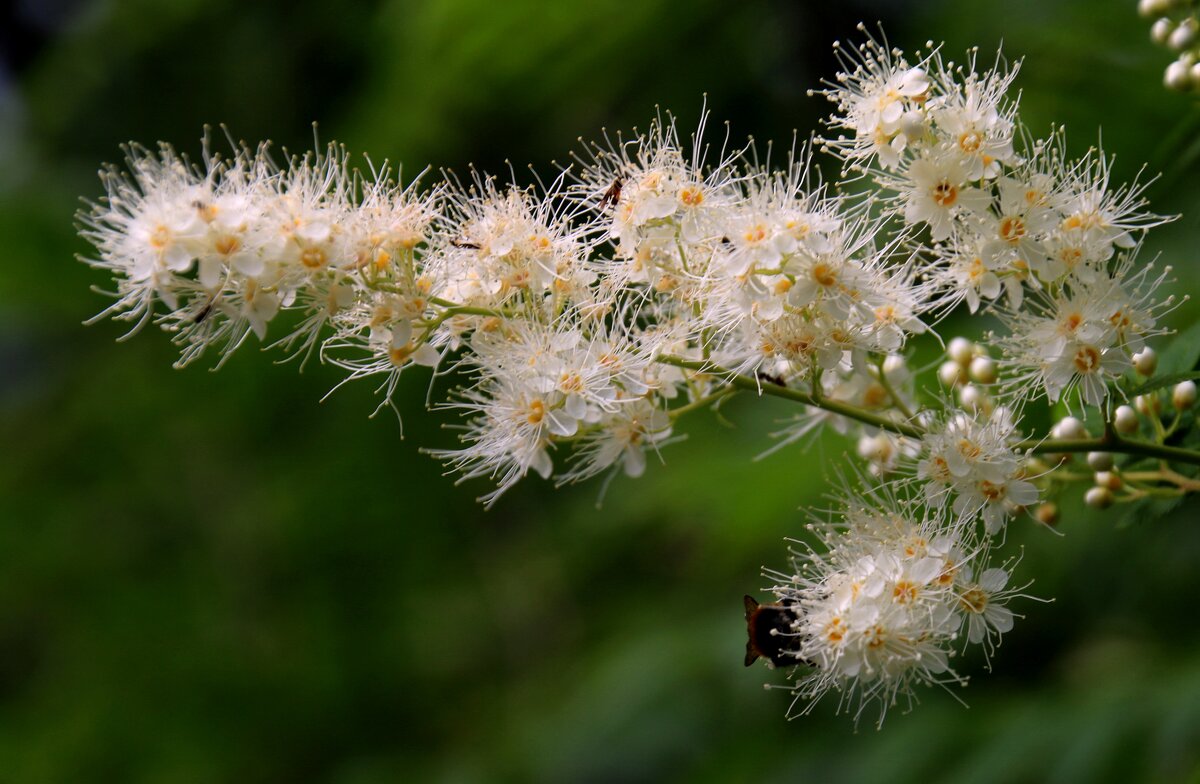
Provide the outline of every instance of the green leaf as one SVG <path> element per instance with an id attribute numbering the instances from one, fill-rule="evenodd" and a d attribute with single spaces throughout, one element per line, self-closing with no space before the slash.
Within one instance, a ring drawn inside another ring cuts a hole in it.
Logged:
<path id="1" fill-rule="evenodd" d="M 1174 385 L 1183 381 L 1190 380 L 1200 379 L 1200 371 L 1191 371 L 1189 372 L 1173 373 L 1168 375 L 1152 378 L 1143 384 L 1128 391 L 1128 395 L 1140 395 L 1155 391 L 1164 387 Z"/>
<path id="2" fill-rule="evenodd" d="M 1168 374 L 1181 373 L 1193 370 L 1200 359 L 1200 320 L 1185 330 L 1177 334 L 1171 342 L 1159 355 L 1158 369 L 1162 372 Z"/>
<path id="3" fill-rule="evenodd" d="M 1144 525 L 1162 517 L 1176 508 L 1183 502 L 1183 495 L 1172 498 L 1148 498 L 1130 504 L 1118 514 L 1114 527 L 1120 529 Z"/>

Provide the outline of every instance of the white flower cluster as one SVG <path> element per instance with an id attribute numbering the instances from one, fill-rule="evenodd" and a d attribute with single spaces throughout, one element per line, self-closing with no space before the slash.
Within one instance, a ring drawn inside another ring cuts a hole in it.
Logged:
<path id="1" fill-rule="evenodd" d="M 1018 69 L 1005 69 L 1002 61 L 980 74 L 972 51 L 965 66 L 944 61 L 936 48 L 911 66 L 902 55 L 873 40 L 854 50 L 838 49 L 847 68 L 824 94 L 839 107 L 830 127 L 854 133 L 827 140 L 827 148 L 843 158 L 850 170 L 868 173 L 893 202 L 893 212 L 912 228 L 927 227 L 931 252 L 943 261 L 937 270 L 941 307 L 965 300 L 971 312 L 1007 293 L 1007 305 L 998 308 L 1012 335 L 997 342 L 1005 351 L 1011 389 L 1023 396 L 1039 385 L 1052 401 L 1077 385 L 1086 404 L 1098 405 L 1108 385 L 1130 367 L 1130 358 L 1156 330 L 1156 315 L 1171 304 L 1153 298 L 1163 277 L 1151 278 L 1136 260 L 1139 235 L 1168 219 L 1146 212 L 1142 185 L 1112 187 L 1108 159 L 1098 149 L 1073 162 L 1066 159 L 1062 132 L 1045 141 L 1031 141 L 1016 120 L 1017 101 L 1007 94 Z"/>
<path id="2" fill-rule="evenodd" d="M 648 136 L 590 151 L 591 162 L 539 189 L 500 185 L 483 175 L 426 191 L 394 185 L 385 170 L 367 178 L 350 171 L 341 149 L 275 166 L 264 147 L 221 158 L 206 150 L 203 166 L 193 166 L 165 146 L 156 155 L 135 146 L 129 150 L 129 173 L 106 172 L 109 196 L 81 219 L 100 254 L 91 263 L 115 274 L 116 302 L 104 313 L 142 325 L 154 318 L 183 346 L 182 365 L 215 346 L 227 357 L 252 332 L 261 338 L 281 311 L 299 311 L 275 344 L 298 356 L 312 353 L 347 370 L 350 378 L 378 377 L 387 403 L 403 370 L 413 365 L 462 368 L 472 381 L 447 404 L 473 415 L 460 449 L 436 452 L 467 477 L 490 476 L 498 482 L 489 502 L 531 470 L 550 477 L 558 445 L 577 446 L 558 479 L 572 482 L 620 465 L 632 477 L 643 472 L 646 455 L 671 433 L 670 405 L 700 400 L 712 390 L 712 377 L 658 362 L 665 356 L 717 363 L 735 372 L 764 374 L 782 384 L 834 374 L 870 374 L 869 355 L 901 350 L 908 336 L 926 331 L 918 316 L 928 308 L 929 265 L 893 258 L 897 239 L 886 239 L 880 220 L 811 184 L 804 155 L 780 173 L 757 167 L 741 154 L 728 155 L 712 168 L 686 158 L 672 123 L 656 123 Z"/>
<path id="3" fill-rule="evenodd" d="M 768 573 L 779 581 L 773 589 L 795 620 L 785 650 L 797 666 L 793 710 L 801 699 L 808 701 L 799 712 L 808 712 L 829 690 L 839 693 L 840 706 L 854 713 L 856 720 L 869 705 L 878 704 L 881 724 L 887 709 L 903 698 L 912 703 L 914 684 L 961 684 L 964 680 L 950 667 L 950 658 L 966 644 L 980 644 L 989 658 L 1002 634 L 1012 629 L 1014 614 L 1004 605 L 1022 590 L 1009 588 L 1010 566 L 986 568 L 989 545 L 944 506 L 924 504 L 921 498 L 898 494 L 888 486 L 843 497 L 833 521 L 811 524 L 820 547 L 804 546 L 794 554 L 792 574 Z"/>
<path id="4" fill-rule="evenodd" d="M 818 696 L 831 688 L 888 706 L 915 682 L 955 680 L 946 662 L 955 639 L 986 645 L 1009 627 L 1007 571 L 986 564 L 1008 521 L 1039 500 L 1038 477 L 1051 469 L 1032 462 L 1017 425 L 1025 404 L 1039 396 L 1098 407 L 1144 348 L 1172 301 L 1156 297 L 1166 275 L 1136 261 L 1143 232 L 1166 220 L 1145 211 L 1141 185 L 1112 187 L 1108 159 L 1097 150 L 1071 163 L 1061 134 L 1031 142 L 1008 95 L 1017 69 L 945 63 L 936 47 L 912 60 L 872 39 L 855 49 L 838 48 L 846 70 L 823 92 L 838 107 L 823 147 L 842 158 L 847 179 L 871 179 L 878 191 L 858 197 L 836 195 L 815 177 L 809 147 L 794 148 L 781 171 L 761 165 L 751 149 L 722 150 L 710 164 L 701 130 L 685 143 L 670 118 L 655 120 L 648 132 L 589 146 L 553 181 L 527 187 L 478 174 L 429 188 L 396 184 L 387 168 L 358 173 L 338 146 L 276 165 L 265 145 L 189 162 L 169 147 L 128 149 L 128 169 L 102 172 L 109 195 L 79 217 L 98 254 L 88 262 L 113 274 L 115 302 L 101 315 L 165 328 L 182 348 L 181 366 L 214 349 L 225 359 L 252 334 L 296 357 L 316 356 L 358 378 L 375 378 L 387 406 L 407 369 L 422 365 L 461 382 L 442 404 L 466 418 L 457 447 L 433 451 L 464 478 L 489 477 L 488 505 L 530 471 L 561 483 L 623 472 L 635 478 L 676 431 L 678 417 L 746 389 L 807 404 L 780 433 L 782 446 L 826 427 L 856 436 L 867 492 L 848 497 L 837 524 L 820 529 L 824 551 L 807 551 L 798 570 L 775 589 L 788 614 L 799 696 Z M 905 353 L 910 341 L 961 303 L 996 313 L 1008 333 L 987 336 L 1000 352 L 956 338 L 937 376 L 950 394 L 922 395 Z"/>

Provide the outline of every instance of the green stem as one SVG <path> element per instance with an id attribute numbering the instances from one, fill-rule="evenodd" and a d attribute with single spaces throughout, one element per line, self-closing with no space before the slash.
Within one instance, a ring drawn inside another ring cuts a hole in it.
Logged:
<path id="1" fill-rule="evenodd" d="M 674 419 L 702 408 L 706 407 L 734 394 L 736 394 L 738 390 L 732 387 L 726 387 L 710 394 L 699 398 L 687 404 L 669 410 L 668 414 Z"/>
<path id="2" fill-rule="evenodd" d="M 912 424 L 897 422 L 846 403 L 822 397 L 818 400 L 813 395 L 765 380 L 738 374 L 708 362 L 687 360 L 683 358 L 669 355 L 658 356 L 658 362 L 723 378 L 730 386 L 790 400 L 826 410 L 902 436 L 919 439 L 924 435 L 924 430 Z"/>
<path id="3" fill-rule="evenodd" d="M 1122 438 L 1112 435 L 1106 438 L 1082 439 L 1049 439 L 1045 440 L 1027 439 L 1012 445 L 1016 451 L 1030 451 L 1036 454 L 1057 453 L 1104 452 L 1135 455 L 1200 466 L 1200 453 L 1181 448 Z"/>
<path id="4" fill-rule="evenodd" d="M 705 373 L 721 378 L 732 387 L 790 400 L 826 410 L 895 434 L 917 439 L 925 435 L 924 429 L 916 425 L 892 420 L 843 402 L 813 395 L 768 381 L 736 373 L 708 362 L 689 360 L 669 354 L 658 357 L 658 362 L 689 370 Z M 1187 449 L 1120 437 L 1111 430 L 1102 437 L 1085 439 L 1026 439 L 1012 445 L 1016 451 L 1038 454 L 1054 453 L 1105 452 L 1135 455 L 1200 466 L 1200 453 Z"/>

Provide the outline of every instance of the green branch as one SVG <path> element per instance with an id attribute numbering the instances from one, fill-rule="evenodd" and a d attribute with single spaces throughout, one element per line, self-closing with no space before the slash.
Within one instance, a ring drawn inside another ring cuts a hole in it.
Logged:
<path id="1" fill-rule="evenodd" d="M 841 401 L 820 397 L 764 379 L 739 374 L 709 362 L 689 360 L 671 355 L 657 357 L 661 363 L 714 376 L 733 387 L 789 400 L 832 412 L 894 434 L 919 439 L 925 435 L 925 429 L 911 423 L 893 420 Z M 1026 439 L 1012 445 L 1016 451 L 1038 454 L 1093 452 L 1105 452 L 1134 455 L 1165 460 L 1171 462 L 1200 466 L 1200 452 L 1145 441 L 1122 438 L 1110 430 L 1103 437 L 1083 439 Z"/>
<path id="2" fill-rule="evenodd" d="M 920 439 L 924 434 L 924 430 L 914 425 L 893 420 L 846 403 L 822 397 L 818 399 L 810 394 L 765 380 L 735 373 L 708 362 L 688 360 L 670 355 L 657 357 L 659 362 L 681 368 L 704 373 L 720 378 L 733 387 L 782 398 L 832 412 L 899 435 Z"/>
<path id="3" fill-rule="evenodd" d="M 1127 439 L 1111 434 L 1109 436 L 1091 439 L 1028 439 L 1015 443 L 1012 447 L 1018 451 L 1030 451 L 1036 454 L 1045 454 L 1089 452 L 1103 452 L 1135 455 L 1200 466 L 1200 453 L 1186 449 L 1144 441 Z"/>

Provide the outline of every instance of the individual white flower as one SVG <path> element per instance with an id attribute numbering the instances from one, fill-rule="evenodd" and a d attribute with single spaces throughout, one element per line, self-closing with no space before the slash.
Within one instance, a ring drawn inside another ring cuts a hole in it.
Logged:
<path id="1" fill-rule="evenodd" d="M 937 78 L 941 85 L 940 95 L 930 104 L 930 115 L 940 139 L 939 149 L 965 168 L 967 179 L 974 180 L 997 177 L 1001 170 L 1001 164 L 1012 164 L 1016 157 L 1013 148 L 1015 101 L 1008 101 L 1007 92 L 1017 72 L 1017 67 L 1004 71 L 998 56 L 996 66 L 981 75 L 975 70 L 975 52 L 971 51 L 964 78 L 958 68 L 939 67 Z"/>
<path id="2" fill-rule="evenodd" d="M 838 113 L 831 120 L 832 127 L 845 129 L 853 133 L 853 139 L 840 138 L 828 141 L 833 149 L 850 161 L 877 159 L 884 168 L 896 168 L 910 140 L 922 134 L 925 122 L 924 105 L 929 98 L 931 83 L 923 61 L 914 66 L 882 43 L 869 38 L 862 45 L 851 48 L 835 45 L 835 51 L 841 62 L 842 69 L 824 95 L 838 105 Z"/>
<path id="3" fill-rule="evenodd" d="M 488 380 L 465 393 L 462 400 L 447 404 L 472 416 L 462 437 L 463 445 L 460 449 L 430 451 L 462 473 L 459 481 L 488 476 L 497 486 L 480 498 L 489 507 L 507 490 L 531 470 L 547 479 L 554 470 L 550 451 L 552 434 L 570 435 L 575 432 L 574 422 L 561 407 L 556 408 L 554 399 L 511 377 L 501 377 Z"/>
<path id="4" fill-rule="evenodd" d="M 205 232 L 205 225 L 194 203 L 205 203 L 210 193 L 209 180 L 187 165 L 171 147 L 163 145 L 157 155 L 139 146 L 127 148 L 128 175 L 111 166 L 100 173 L 108 195 L 80 217 L 84 227 L 81 232 L 97 247 L 98 256 L 87 263 L 111 272 L 117 285 L 116 301 L 99 316 L 110 315 L 135 322 L 134 331 L 145 324 L 152 315 L 156 297 L 173 310 L 177 307 L 181 275 L 190 270 Z"/>
<path id="5" fill-rule="evenodd" d="M 644 473 L 646 466 L 646 451 L 657 449 L 672 433 L 672 421 L 668 412 L 656 407 L 650 400 L 642 398 L 618 406 L 586 433 L 572 457 L 573 468 L 561 476 L 560 483 L 579 481 L 601 473 L 612 467 L 619 467 L 628 477 L 637 478 Z"/>
<path id="6" fill-rule="evenodd" d="M 1044 386 L 1050 401 L 1057 401 L 1065 391 L 1077 385 L 1083 400 L 1087 405 L 1098 406 L 1105 400 L 1109 383 L 1114 381 L 1132 367 L 1129 358 L 1119 349 L 1096 343 L 1074 341 L 1063 345 L 1059 353 L 1043 365 Z"/>
<path id="7" fill-rule="evenodd" d="M 1004 290 L 1000 276 L 1006 265 L 991 254 L 984 252 L 983 246 L 987 241 L 975 235 L 957 236 L 953 242 L 937 251 L 946 264 L 941 276 L 946 282 L 943 298 L 938 308 L 948 309 L 965 300 L 971 313 L 977 312 L 982 302 L 996 300 Z"/>
<path id="8" fill-rule="evenodd" d="M 1044 233 L 1056 224 L 1057 217 L 1051 205 L 1052 184 L 1036 174 L 1025 180 L 1004 176 L 998 178 L 996 184 L 999 191 L 998 214 L 976 213 L 977 231 L 989 240 L 983 249 L 992 262 L 1029 269 L 1052 278 L 1057 276 L 1048 266 L 1050 260 L 1042 240 Z"/>
<path id="9" fill-rule="evenodd" d="M 1157 215 L 1146 210 L 1147 202 L 1143 196 L 1146 184 L 1135 182 L 1115 188 L 1111 185 L 1111 159 L 1100 150 L 1094 148 L 1070 169 L 1062 187 L 1055 199 L 1057 210 L 1063 215 L 1060 226 L 1065 233 L 1077 235 L 1077 243 L 1099 245 L 1102 260 L 1109 258 L 1115 248 L 1131 249 L 1135 246 L 1138 238 L 1151 228 L 1169 222 L 1172 218 Z"/>
<path id="10" fill-rule="evenodd" d="M 956 581 L 955 588 L 967 633 L 965 643 L 981 645 L 989 667 L 1001 637 L 1012 629 L 1016 615 L 1005 605 L 1014 598 L 1034 598 L 1022 593 L 1029 585 L 1013 588 L 1008 586 L 1011 575 L 1007 563 L 1005 567 L 993 567 L 982 570 L 977 579 L 972 579 L 970 567 L 962 569 Z"/>
<path id="11" fill-rule="evenodd" d="M 991 196 L 983 191 L 966 185 L 969 173 L 961 161 L 944 154 L 929 154 L 914 160 L 906 171 L 910 183 L 902 195 L 905 200 L 905 220 L 911 224 L 926 223 L 930 226 L 932 241 L 939 242 L 949 238 L 952 232 L 954 216 L 964 210 L 970 213 L 984 213 L 991 202 Z"/>

